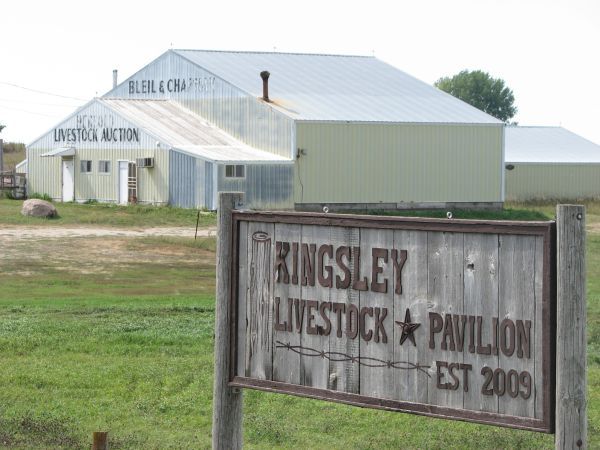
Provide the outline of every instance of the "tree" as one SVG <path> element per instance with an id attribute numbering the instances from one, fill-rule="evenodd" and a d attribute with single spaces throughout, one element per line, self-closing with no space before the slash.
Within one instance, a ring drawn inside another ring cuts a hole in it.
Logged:
<path id="1" fill-rule="evenodd" d="M 2 131 L 5 127 L 5 125 L 0 124 L 0 132 L 2 132 Z"/>
<path id="2" fill-rule="evenodd" d="M 504 80 L 491 77 L 488 73 L 480 70 L 472 71 L 464 70 L 451 77 L 442 77 L 433 84 L 438 88 L 507 123 L 516 113 L 518 109 L 514 105 L 514 96 L 512 90 L 506 86 Z"/>

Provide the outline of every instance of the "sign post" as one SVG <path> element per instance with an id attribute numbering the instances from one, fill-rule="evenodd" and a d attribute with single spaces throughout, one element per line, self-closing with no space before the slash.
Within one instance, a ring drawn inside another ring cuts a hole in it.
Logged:
<path id="1" fill-rule="evenodd" d="M 232 213 L 236 207 L 243 202 L 243 193 L 219 193 L 217 214 L 218 218 L 217 247 L 216 311 L 215 342 L 213 408 L 212 444 L 213 449 L 233 450 L 242 448 L 243 441 L 242 430 L 242 403 L 243 397 L 240 390 L 229 386 L 231 339 L 230 319 L 232 313 L 230 300 L 232 296 L 232 262 L 234 258 L 232 243 L 233 238 Z"/>
<path id="2" fill-rule="evenodd" d="M 556 448 L 585 447 L 585 318 L 584 207 L 558 206 L 558 222 L 518 222 L 386 217 L 301 213 L 234 211 L 235 198 L 221 195 L 219 212 L 218 287 L 213 444 L 214 448 L 241 447 L 241 396 L 231 388 L 253 388 L 361 406 L 556 434 Z M 225 419 L 231 429 L 218 424 Z M 230 242 L 230 250 L 221 247 Z"/>
<path id="3" fill-rule="evenodd" d="M 585 207 L 578 205 L 557 205 L 556 213 L 557 221 L 557 310 L 556 339 L 557 343 L 556 360 L 557 383 L 556 390 L 556 428 L 555 445 L 556 449 L 566 449 L 587 448 L 587 389 L 586 314 L 585 239 Z"/>

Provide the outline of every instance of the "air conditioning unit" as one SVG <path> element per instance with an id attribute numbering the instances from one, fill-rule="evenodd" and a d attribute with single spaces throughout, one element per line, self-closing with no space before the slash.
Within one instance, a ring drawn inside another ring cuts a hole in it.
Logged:
<path id="1" fill-rule="evenodd" d="M 154 167 L 154 159 L 153 157 L 149 157 L 147 158 L 137 158 L 136 160 L 136 164 L 138 168 L 150 168 Z"/>

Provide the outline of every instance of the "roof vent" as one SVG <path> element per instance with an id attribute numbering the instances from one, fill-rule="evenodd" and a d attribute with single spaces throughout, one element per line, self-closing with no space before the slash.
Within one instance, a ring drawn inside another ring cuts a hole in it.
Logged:
<path id="1" fill-rule="evenodd" d="M 114 69 L 113 72 L 113 89 L 117 87 L 118 81 L 118 73 L 117 69 Z"/>
<path id="2" fill-rule="evenodd" d="M 263 81 L 263 100 L 267 102 L 270 102 L 268 92 L 268 81 L 270 74 L 268 71 L 261 71 L 260 75 Z"/>

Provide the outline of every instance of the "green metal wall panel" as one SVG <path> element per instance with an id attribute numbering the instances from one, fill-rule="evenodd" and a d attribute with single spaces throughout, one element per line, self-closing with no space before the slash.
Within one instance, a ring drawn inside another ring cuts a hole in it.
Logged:
<path id="1" fill-rule="evenodd" d="M 295 203 L 374 203 L 427 202 L 502 202 L 503 138 L 503 126 L 419 124 L 320 123 L 300 122 L 297 126 L 297 147 L 303 151 L 297 161 L 295 178 Z"/>
<path id="2" fill-rule="evenodd" d="M 506 170 L 506 201 L 516 201 L 551 199 L 579 199 L 600 198 L 600 164 L 526 164 L 510 163 L 515 166 L 513 170 Z"/>

